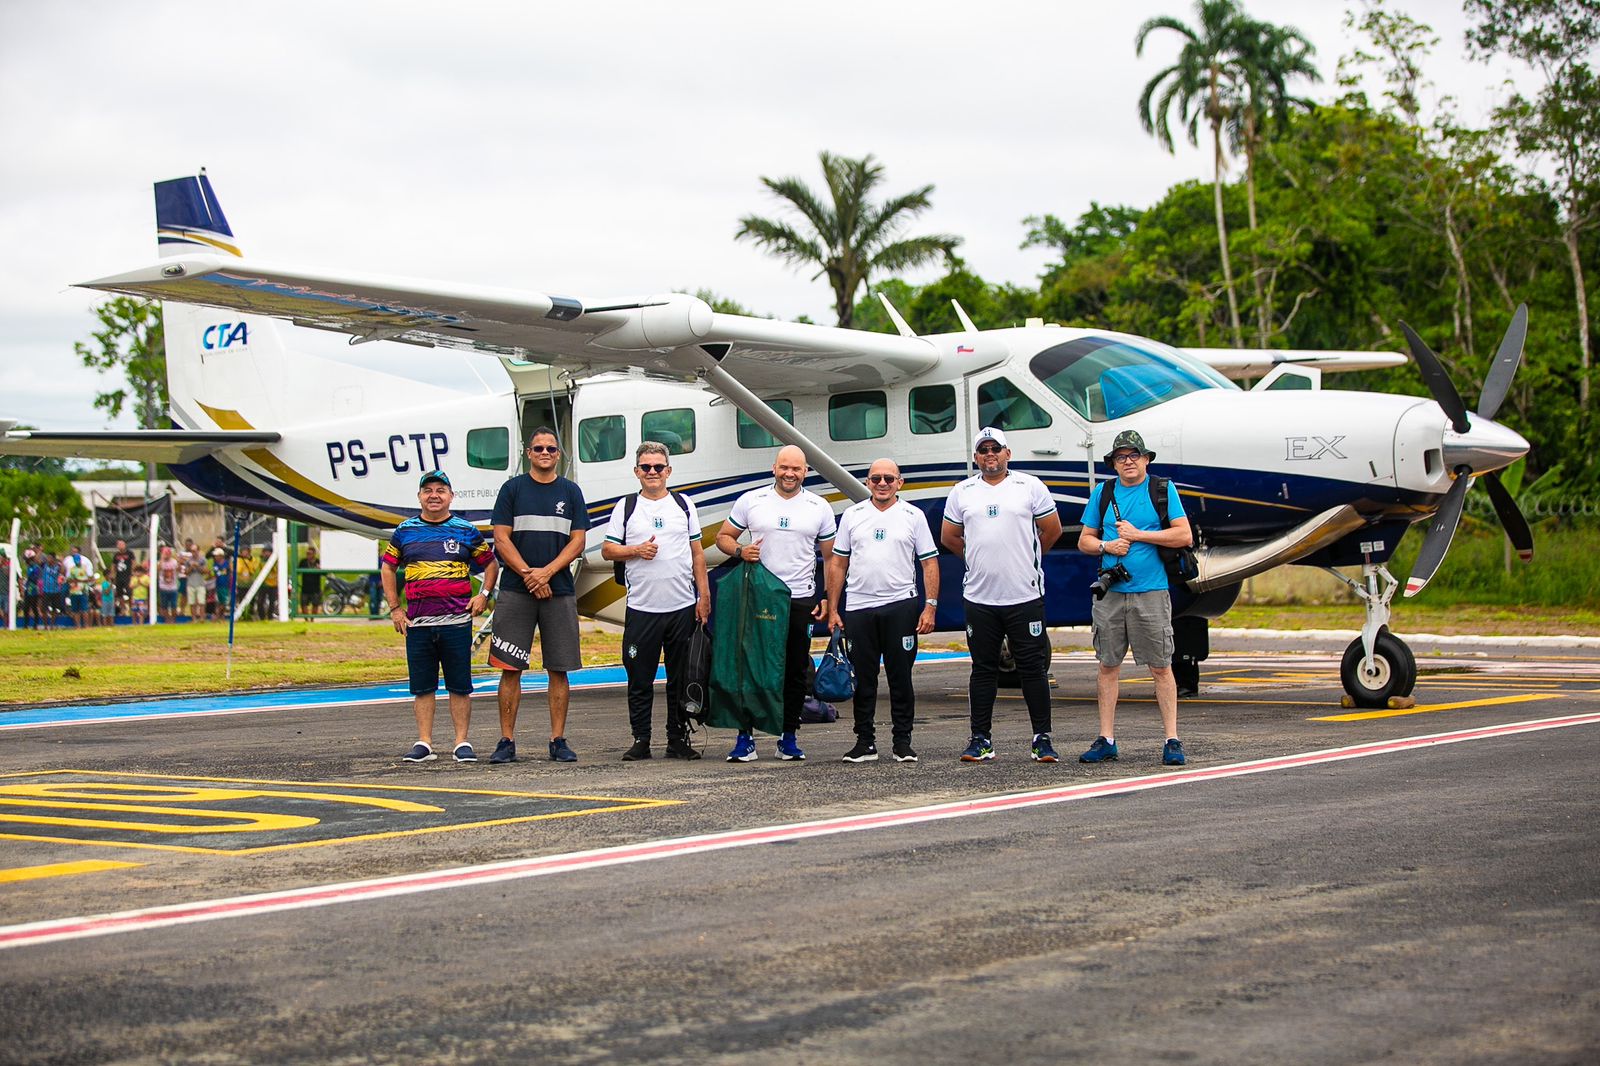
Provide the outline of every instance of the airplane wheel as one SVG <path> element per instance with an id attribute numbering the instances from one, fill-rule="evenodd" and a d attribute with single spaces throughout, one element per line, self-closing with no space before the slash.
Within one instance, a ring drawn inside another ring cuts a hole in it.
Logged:
<path id="1" fill-rule="evenodd" d="M 1357 638 L 1347 648 L 1342 658 L 1340 674 L 1343 687 L 1358 706 L 1378 708 L 1385 707 L 1391 697 L 1410 695 L 1415 685 L 1417 670 L 1414 656 L 1408 646 L 1385 628 L 1380 630 L 1374 648 L 1373 674 L 1369 675 L 1363 669 L 1365 651 L 1361 640 Z"/>

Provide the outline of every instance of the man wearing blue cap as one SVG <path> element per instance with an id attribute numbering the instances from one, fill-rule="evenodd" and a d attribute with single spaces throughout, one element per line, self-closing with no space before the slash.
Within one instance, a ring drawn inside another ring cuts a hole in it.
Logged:
<path id="1" fill-rule="evenodd" d="M 454 759 L 459 762 L 477 762 L 476 755 L 467 737 L 470 717 L 472 639 L 471 619 L 484 611 L 499 568 L 490 540 L 473 525 L 449 513 L 454 494 L 448 475 L 436 469 L 420 477 L 418 495 L 421 514 L 400 524 L 381 552 L 381 578 L 396 631 L 405 634 L 409 677 L 418 728 L 418 741 L 403 757 L 408 763 L 436 760 L 431 741 L 439 675 L 442 667 L 455 734 Z M 481 570 L 483 591 L 473 596 L 470 573 Z M 397 571 L 405 567 L 405 604 L 401 605 Z"/>

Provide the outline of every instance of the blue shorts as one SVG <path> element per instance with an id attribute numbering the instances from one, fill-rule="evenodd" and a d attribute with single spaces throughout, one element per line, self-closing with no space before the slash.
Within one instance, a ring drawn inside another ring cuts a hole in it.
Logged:
<path id="1" fill-rule="evenodd" d="M 442 667 L 446 690 L 451 694 L 470 695 L 472 691 L 472 628 L 470 623 L 440 626 L 407 626 L 406 644 L 410 691 L 414 695 L 426 695 L 436 692 Z"/>
<path id="2" fill-rule="evenodd" d="M 163 611 L 175 611 L 178 605 L 178 590 L 158 590 L 158 597 L 159 609 Z"/>

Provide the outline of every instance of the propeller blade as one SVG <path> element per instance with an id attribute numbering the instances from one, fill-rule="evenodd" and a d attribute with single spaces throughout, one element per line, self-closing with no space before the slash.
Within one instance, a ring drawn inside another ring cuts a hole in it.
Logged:
<path id="1" fill-rule="evenodd" d="M 1524 562 L 1531 562 L 1533 555 L 1533 541 L 1531 531 L 1510 492 L 1504 486 L 1496 472 L 1482 475 L 1496 512 L 1511 544 Z"/>
<path id="2" fill-rule="evenodd" d="M 1471 488 L 1470 469 L 1460 466 L 1455 480 L 1438 509 L 1426 532 L 1423 543 L 1404 591 L 1405 597 L 1412 597 L 1419 593 L 1433 577 L 1444 560 L 1458 525 L 1467 491 Z"/>
<path id="3" fill-rule="evenodd" d="M 1434 353 L 1406 323 L 1401 320 L 1400 325 L 1406 338 L 1412 355 L 1430 392 L 1449 418 L 1455 431 L 1459 433 L 1468 432 L 1470 425 L 1464 405 L 1456 388 Z"/>
<path id="4" fill-rule="evenodd" d="M 1514 376 L 1520 364 L 1527 332 L 1528 310 L 1524 303 L 1519 305 L 1505 334 L 1485 379 L 1483 390 L 1478 403 L 1477 413 L 1480 418 L 1493 419 L 1506 398 Z"/>

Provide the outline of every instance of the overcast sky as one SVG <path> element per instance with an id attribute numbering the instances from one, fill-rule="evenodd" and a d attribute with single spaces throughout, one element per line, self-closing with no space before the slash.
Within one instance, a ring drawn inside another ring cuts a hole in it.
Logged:
<path id="1" fill-rule="evenodd" d="M 832 322 L 828 288 L 732 238 L 740 215 L 779 213 L 758 178 L 796 175 L 819 186 L 817 153 L 875 154 L 886 167 L 886 194 L 934 183 L 933 204 L 915 230 L 960 234 L 969 266 L 988 281 L 1033 284 L 1049 255 L 1020 248 L 1023 216 L 1047 212 L 1072 221 L 1093 201 L 1149 206 L 1175 181 L 1210 178 L 1208 150 L 1164 152 L 1141 130 L 1135 107 L 1144 82 L 1175 57 L 1179 37 L 1161 31 L 1134 57 L 1136 27 L 1155 14 L 1195 21 L 1190 2 L 812 0 L 805 5 L 740 2 L 435 3 L 70 3 L 0 0 L 0 413 L 58 430 L 107 427 L 91 397 L 115 383 L 82 367 L 71 346 L 92 332 L 94 295 L 69 285 L 133 268 L 155 259 L 151 182 L 207 169 L 246 256 L 303 266 L 533 289 L 593 302 L 707 287 L 762 313 Z M 1485 115 L 1511 68 L 1468 63 L 1459 2 L 1400 0 L 1398 8 L 1433 26 L 1443 40 L 1425 69 L 1468 117 Z M 1314 42 L 1325 82 L 1309 94 L 1329 98 L 1337 58 L 1353 50 L 1340 3 L 1245 0 L 1251 16 L 1297 27 Z"/>

